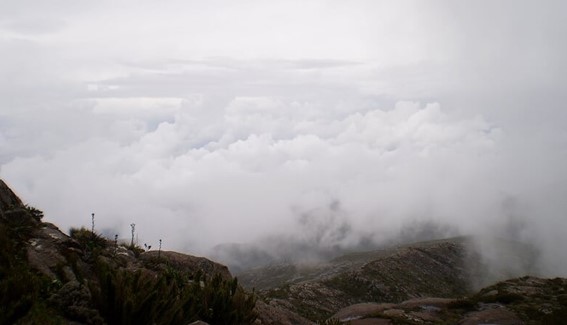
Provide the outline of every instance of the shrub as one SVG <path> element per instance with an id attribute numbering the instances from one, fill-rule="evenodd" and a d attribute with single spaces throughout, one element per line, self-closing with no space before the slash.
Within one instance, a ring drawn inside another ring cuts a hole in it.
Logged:
<path id="1" fill-rule="evenodd" d="M 37 221 L 41 221 L 44 215 L 42 211 L 34 207 L 27 205 L 24 206 L 24 207 L 31 216 Z"/>
<path id="2" fill-rule="evenodd" d="M 84 260 L 93 262 L 92 261 L 96 260 L 96 257 L 100 255 L 109 244 L 107 240 L 102 236 L 83 227 L 79 229 L 75 228 L 71 228 L 69 232 L 71 238 L 75 239 L 80 245 L 84 253 Z"/>
<path id="3" fill-rule="evenodd" d="M 96 267 L 99 286 L 91 284 L 91 290 L 95 304 L 108 324 L 186 324 L 196 320 L 202 320 L 212 324 L 248 324 L 253 322 L 256 316 L 253 310 L 256 300 L 255 296 L 247 294 L 238 284 L 237 279 L 227 280 L 218 274 L 209 279 L 199 273 L 192 275 L 170 268 L 160 274 L 145 270 L 136 270 L 116 269 L 100 260 Z"/>

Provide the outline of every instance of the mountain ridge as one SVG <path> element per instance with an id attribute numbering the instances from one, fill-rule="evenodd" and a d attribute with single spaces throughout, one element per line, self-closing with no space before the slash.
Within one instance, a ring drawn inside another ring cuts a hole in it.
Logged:
<path id="1" fill-rule="evenodd" d="M 91 229 L 72 229 L 69 236 L 60 231 L 56 225 L 42 221 L 43 214 L 40 210 L 26 205 L 0 179 L 0 324 L 188 324 L 195 321 L 204 321 L 210 324 L 352 324 L 459 324 L 464 325 L 487 324 L 563 324 L 567 316 L 567 279 L 543 279 L 531 276 L 516 277 L 492 284 L 478 291 L 470 278 L 487 276 L 514 277 L 506 268 L 489 269 L 474 251 L 468 250 L 471 237 L 458 237 L 422 242 L 363 252 L 354 252 L 330 259 L 324 263 L 300 264 L 275 264 L 238 274 L 240 283 L 225 266 L 203 257 L 161 250 L 144 252 L 141 248 L 103 238 Z M 527 264 L 536 263 L 531 250 L 520 243 L 507 242 L 505 254 L 515 253 L 504 260 Z M 245 287 L 258 289 L 250 292 Z M 479 263 L 470 264 L 471 258 Z"/>

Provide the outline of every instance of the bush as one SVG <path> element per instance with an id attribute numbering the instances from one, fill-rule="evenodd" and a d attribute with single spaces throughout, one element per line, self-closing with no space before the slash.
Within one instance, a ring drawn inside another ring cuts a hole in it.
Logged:
<path id="1" fill-rule="evenodd" d="M 253 310 L 256 300 L 255 296 L 247 294 L 238 284 L 237 279 L 226 280 L 220 275 L 216 275 L 209 279 L 198 273 L 192 276 L 188 274 L 171 268 L 157 275 L 153 272 L 145 270 L 137 270 L 115 269 L 101 260 L 96 267 L 99 286 L 91 284 L 91 290 L 95 305 L 108 324 L 185 324 L 198 320 L 202 320 L 212 324 L 250 324 L 255 320 L 256 316 Z"/>
<path id="2" fill-rule="evenodd" d="M 24 206 L 24 207 L 31 216 L 37 221 L 41 221 L 44 215 L 42 211 L 34 207 L 27 205 Z"/>
<path id="3" fill-rule="evenodd" d="M 4 213 L 0 215 L 0 222 L 4 223 L 7 229 L 11 232 L 13 236 L 12 238 L 17 241 L 25 241 L 31 237 L 34 230 L 35 230 L 39 227 L 40 223 L 28 209 L 27 206 L 13 206 L 3 211 Z M 38 211 L 40 210 L 34 209 Z"/>
<path id="4" fill-rule="evenodd" d="M 105 249 L 108 245 L 108 241 L 102 236 L 83 227 L 79 229 L 75 228 L 71 228 L 69 233 L 71 238 L 75 239 L 80 244 L 82 248 L 91 251 L 95 249 Z"/>
<path id="5" fill-rule="evenodd" d="M 90 262 L 94 262 L 99 255 L 101 255 L 105 248 L 107 248 L 109 244 L 107 240 L 103 237 L 83 227 L 79 229 L 73 228 L 70 229 L 70 237 L 76 240 L 80 245 L 84 253 L 83 258 L 86 261 Z"/>

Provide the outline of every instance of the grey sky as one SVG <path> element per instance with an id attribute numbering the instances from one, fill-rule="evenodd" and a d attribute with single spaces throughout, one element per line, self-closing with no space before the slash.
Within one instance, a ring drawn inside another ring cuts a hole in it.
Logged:
<path id="1" fill-rule="evenodd" d="M 550 273 L 567 273 L 567 254 L 556 248 L 565 246 L 567 175 L 564 166 L 567 159 L 566 61 L 567 49 L 566 5 L 561 1 L 166 1 L 110 1 L 85 2 L 59 1 L 0 1 L 0 175 L 28 202 L 45 210 L 48 219 L 63 227 L 86 225 L 95 211 L 99 229 L 112 229 L 127 238 L 130 223 L 135 222 L 141 240 L 153 243 L 164 237 L 167 247 L 202 254 L 222 242 L 251 242 L 275 235 L 309 241 L 318 232 L 318 245 L 354 245 L 363 235 L 379 242 L 413 219 L 431 219 L 452 225 L 464 233 L 505 233 L 512 221 L 527 225 L 514 235 L 541 245 Z M 334 230 L 348 223 L 349 235 L 336 237 Z M 339 201 L 339 217 L 328 208 Z M 513 208 L 503 202 L 516 202 Z"/>

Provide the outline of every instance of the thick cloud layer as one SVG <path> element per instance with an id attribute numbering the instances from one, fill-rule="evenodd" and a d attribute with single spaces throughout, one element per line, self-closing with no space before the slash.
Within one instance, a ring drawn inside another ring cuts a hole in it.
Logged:
<path id="1" fill-rule="evenodd" d="M 345 4 L 333 1 L 289 2 L 244 1 L 238 5 L 225 1 L 213 1 L 205 5 L 190 1 L 150 2 L 101 2 L 86 8 L 64 1 L 49 5 L 22 0 L 0 4 L 0 128 L 0 175 L 28 202 L 45 210 L 48 219 L 65 228 L 89 224 L 92 211 L 96 213 L 97 230 L 128 238 L 130 223 L 135 223 L 140 243 L 155 244 L 161 237 L 165 247 L 206 255 L 220 243 L 259 243 L 276 251 L 279 240 L 329 250 L 392 241 L 397 235 L 418 239 L 428 234 L 469 234 L 498 236 L 538 245 L 544 274 L 567 274 L 564 236 L 567 186 L 567 116 L 566 103 L 564 3 L 557 1 L 531 2 L 515 1 L 426 4 L 420 1 L 356 1 Z M 498 259 L 486 245 L 481 248 L 488 259 Z"/>

